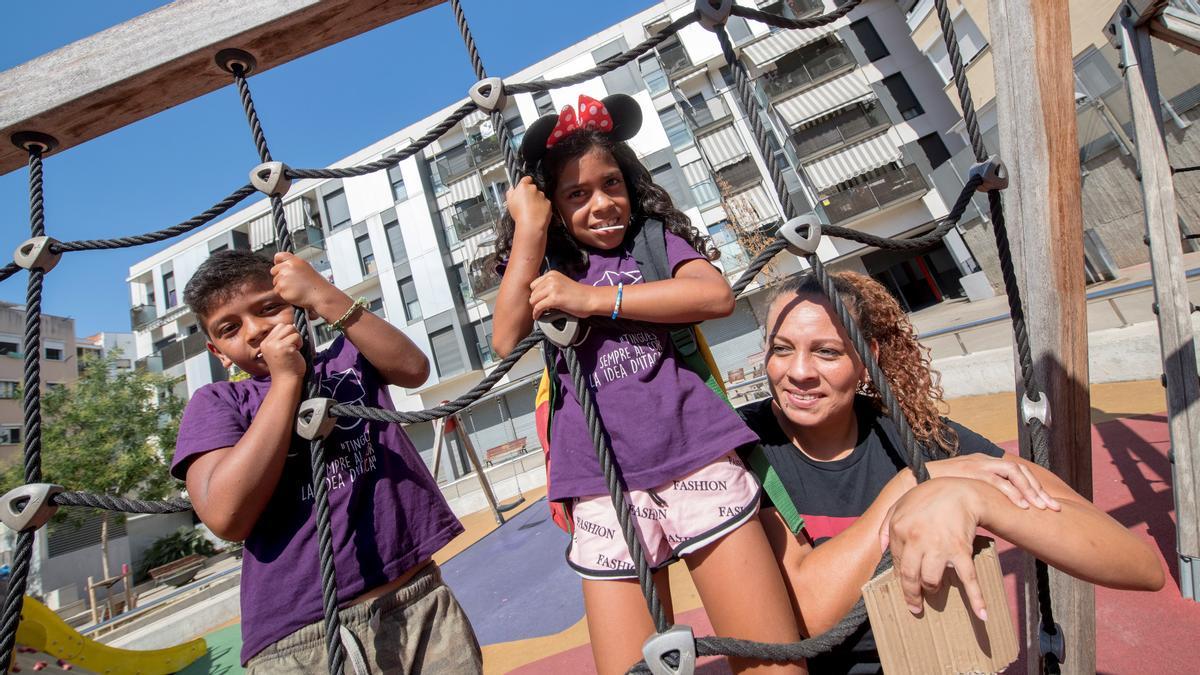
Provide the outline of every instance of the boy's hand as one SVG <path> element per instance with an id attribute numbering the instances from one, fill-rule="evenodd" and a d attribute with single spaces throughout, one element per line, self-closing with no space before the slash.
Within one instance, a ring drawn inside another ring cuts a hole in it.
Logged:
<path id="1" fill-rule="evenodd" d="M 544 233 L 547 229 L 551 219 L 552 211 L 552 204 L 538 188 L 531 177 L 525 176 L 514 187 L 509 189 L 506 194 L 506 201 L 507 207 L 515 222 L 517 230 L 525 230 L 531 228 L 540 233 Z"/>
<path id="2" fill-rule="evenodd" d="M 258 347 L 262 357 L 267 366 L 273 381 L 292 377 L 303 379 L 306 369 L 304 359 L 301 353 L 302 339 L 294 324 L 281 324 L 273 327 Z"/>
<path id="3" fill-rule="evenodd" d="M 274 265 L 271 270 L 274 289 L 285 302 L 310 311 L 319 311 L 318 306 L 345 295 L 302 259 L 290 253 L 280 252 L 274 255 Z"/>
<path id="4" fill-rule="evenodd" d="M 532 316 L 535 321 L 545 313 L 553 309 L 557 309 L 577 317 L 585 318 L 598 313 L 598 292 L 602 289 L 581 284 L 556 271 L 550 271 L 532 281 L 530 285 L 531 292 L 529 301 L 532 308 Z"/>

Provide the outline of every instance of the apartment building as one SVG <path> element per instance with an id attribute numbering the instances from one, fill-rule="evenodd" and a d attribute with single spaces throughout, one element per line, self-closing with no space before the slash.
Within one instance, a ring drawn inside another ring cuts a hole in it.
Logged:
<path id="1" fill-rule="evenodd" d="M 6 466 L 19 460 L 23 452 L 23 420 L 22 403 L 17 394 L 23 383 L 24 363 L 23 341 L 26 313 L 23 306 L 0 301 L 0 465 Z M 41 379 L 43 390 L 76 381 L 78 374 L 76 352 L 75 326 L 73 319 L 42 314 L 41 325 L 42 342 L 41 367 Z"/>
<path id="2" fill-rule="evenodd" d="M 428 148 L 386 172 L 346 180 L 307 180 L 294 183 L 283 204 L 298 253 L 351 296 L 367 298 L 371 310 L 400 328 L 427 354 L 433 367 L 429 381 L 418 388 L 392 391 L 398 409 L 426 408 L 465 393 L 497 360 L 491 349 L 492 313 L 499 280 L 490 261 L 507 183 L 499 138 L 488 117 L 476 112 Z M 833 222 L 884 236 L 913 236 L 929 230 L 959 192 L 941 194 L 928 177 L 931 168 L 964 145 L 958 135 L 945 133 L 957 120 L 932 64 L 913 46 L 902 10 L 889 0 L 871 0 L 845 18 L 823 28 L 787 32 L 733 17 L 727 26 L 755 79 L 759 105 L 769 113 L 773 156 L 784 167 L 791 198 L 801 211 L 816 210 Z M 723 254 L 719 264 L 732 279 L 745 267 L 757 240 L 783 222 L 782 209 L 735 93 L 716 36 L 699 25 L 690 25 L 649 54 L 613 72 L 580 85 L 544 93 L 511 95 L 504 113 L 505 124 L 517 141 L 537 117 L 575 103 L 581 93 L 597 98 L 616 92 L 631 94 L 643 108 L 645 124 L 629 144 L 690 220 L 713 237 Z M 273 231 L 267 202 L 259 200 L 130 268 L 131 317 L 139 365 L 180 377 L 181 395 L 228 375 L 207 352 L 195 318 L 181 303 L 182 288 L 208 255 L 225 247 L 273 251 Z M 951 237 L 944 246 L 914 257 L 875 253 L 848 242 L 825 240 L 817 253 L 832 266 L 857 269 L 883 279 L 913 310 L 950 297 L 988 295 L 991 286 L 978 283 L 980 266 L 961 238 Z M 536 449 L 532 406 L 541 357 L 530 352 L 462 418 L 479 453 L 520 438 Z M 691 0 L 664 1 L 506 79 L 516 83 L 573 74 L 626 50 L 693 9 Z M 730 381 L 753 380 L 762 361 L 762 285 L 756 284 L 731 317 L 704 325 L 720 369 Z M 374 160 L 406 146 L 462 103 L 456 103 L 334 164 L 342 167 Z M 800 17 L 832 9 L 833 1 L 801 0 L 741 3 Z M 439 478 L 451 482 L 470 470 L 453 442 L 448 461 L 442 461 Z M 432 467 L 433 424 L 408 426 L 407 431 Z M 769 274 L 779 277 L 801 269 L 797 259 L 781 255 Z M 319 322 L 315 329 L 318 344 L 330 342 L 334 334 Z"/>
<path id="3" fill-rule="evenodd" d="M 1145 227 L 1140 185 L 1138 181 L 1130 109 L 1119 67 L 1120 53 L 1110 45 L 1103 30 L 1122 0 L 1069 0 L 1082 186 L 1086 266 L 1089 282 L 1111 278 L 1116 268 L 1148 262 L 1148 249 L 1142 242 Z M 1200 76 L 1200 57 L 1154 39 L 1153 50 L 1163 108 L 1167 149 L 1174 167 L 1200 164 Z M 986 144 L 991 152 L 999 153 L 993 56 L 989 47 L 990 28 L 986 0 L 949 0 L 949 7 Z M 952 106 L 958 107 L 949 60 L 932 0 L 901 0 L 898 4 L 914 44 L 936 68 Z M 972 211 L 964 221 L 964 238 L 976 253 L 993 285 L 1000 280 L 986 209 Z M 1182 233 L 1200 232 L 1200 175 L 1179 173 L 1174 179 Z M 935 185 L 947 192 L 974 160 L 969 149 L 960 150 L 932 174 Z M 1195 0 L 1169 0 L 1172 8 L 1200 16 L 1200 3 Z M 965 139 L 962 121 L 950 130 Z M 1184 240 L 1185 251 L 1198 250 L 1192 240 Z"/>
<path id="4" fill-rule="evenodd" d="M 114 357 L 113 370 L 118 371 L 133 370 L 136 353 L 136 346 L 133 334 L 129 332 L 101 332 L 90 336 L 76 338 L 76 354 L 79 359 L 87 357 L 106 358 L 110 355 Z"/>

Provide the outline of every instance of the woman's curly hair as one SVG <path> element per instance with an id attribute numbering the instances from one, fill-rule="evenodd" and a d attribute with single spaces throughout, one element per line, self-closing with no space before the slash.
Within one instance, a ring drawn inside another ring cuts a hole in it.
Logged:
<path id="1" fill-rule="evenodd" d="M 549 149 L 532 174 L 536 185 L 552 201 L 562 169 L 568 161 L 581 157 L 594 149 L 600 149 L 609 153 L 620 169 L 630 197 L 631 211 L 631 227 L 647 218 L 659 219 L 666 229 L 684 239 L 691 247 L 711 260 L 719 259 L 720 254 L 710 238 L 696 230 L 687 216 L 674 205 L 668 193 L 654 182 L 650 173 L 642 164 L 632 149 L 625 142 L 615 142 L 606 134 L 592 130 L 580 130 L 569 135 Z M 552 217 L 547 244 L 547 255 L 571 272 L 580 272 L 586 265 L 586 254 L 568 233 L 557 213 Z M 516 223 L 506 210 L 498 226 L 495 257 L 498 262 L 506 261 L 510 255 Z"/>
<path id="2" fill-rule="evenodd" d="M 930 450 L 939 449 L 950 455 L 957 454 L 958 436 L 942 416 L 939 407 L 943 400 L 943 390 L 940 384 L 940 374 L 930 368 L 930 350 L 918 342 L 912 325 L 907 315 L 885 286 L 868 276 L 855 272 L 843 271 L 830 274 L 838 294 L 858 326 L 865 340 L 877 346 L 877 360 L 918 441 Z M 808 295 L 826 296 L 813 274 L 809 272 L 790 279 L 780 286 L 772 296 L 771 303 L 783 296 Z M 878 409 L 883 410 L 883 403 L 878 390 L 869 380 L 860 385 L 859 393 L 871 399 Z"/>

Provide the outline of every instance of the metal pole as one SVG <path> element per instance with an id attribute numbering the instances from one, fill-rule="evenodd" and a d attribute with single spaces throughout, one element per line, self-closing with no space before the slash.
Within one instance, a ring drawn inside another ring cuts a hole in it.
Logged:
<path id="1" fill-rule="evenodd" d="M 1124 76 L 1130 101 L 1144 206 L 1165 379 L 1171 444 L 1174 455 L 1173 484 L 1177 519 L 1177 548 L 1181 593 L 1186 599 L 1200 599 L 1200 480 L 1200 460 L 1196 457 L 1195 444 L 1200 436 L 1200 387 L 1190 315 L 1190 300 L 1182 263 L 1182 251 L 1172 175 L 1162 132 L 1161 109 L 1148 26 L 1136 27 L 1137 14 L 1125 4 L 1110 27 L 1121 45 Z"/>

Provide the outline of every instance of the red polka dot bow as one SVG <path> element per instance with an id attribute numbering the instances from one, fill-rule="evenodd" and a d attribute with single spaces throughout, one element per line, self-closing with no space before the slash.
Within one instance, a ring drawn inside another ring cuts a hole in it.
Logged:
<path id="1" fill-rule="evenodd" d="M 602 102 L 581 94 L 578 103 L 578 114 L 569 104 L 565 106 L 560 113 L 556 124 L 546 142 L 546 147 L 551 148 L 559 141 L 580 129 L 591 129 L 603 132 L 611 131 L 613 127 L 613 119 Z"/>

